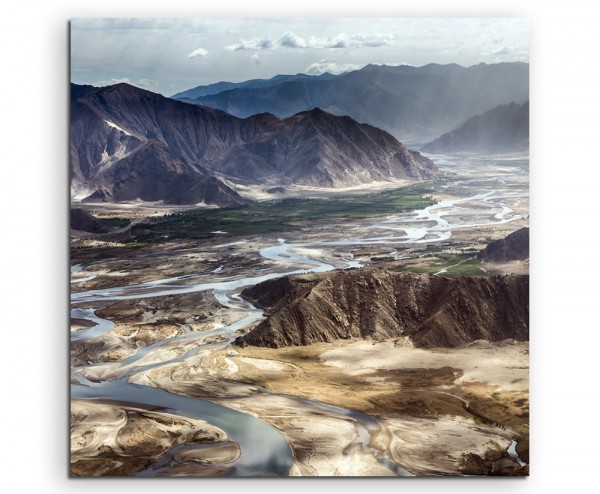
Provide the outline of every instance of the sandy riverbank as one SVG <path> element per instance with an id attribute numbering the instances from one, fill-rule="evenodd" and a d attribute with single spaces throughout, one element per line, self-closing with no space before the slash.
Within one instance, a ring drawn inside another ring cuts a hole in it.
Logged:
<path id="1" fill-rule="evenodd" d="M 192 449 L 182 453 L 173 472 L 169 472 L 169 468 L 165 468 L 162 474 L 211 475 L 226 473 L 229 464 L 239 456 L 239 447 L 234 443 L 227 442 L 226 434 L 221 430 L 203 421 L 162 412 L 118 404 L 84 400 L 71 400 L 71 476 L 130 476 L 140 472 L 158 460 L 170 449 L 181 444 L 190 444 L 208 446 L 196 450 Z"/>
<path id="2" fill-rule="evenodd" d="M 361 341 L 341 342 L 275 350 L 249 347 L 241 349 L 227 348 L 135 374 L 129 379 L 139 384 L 160 387 L 179 394 L 203 398 L 256 416 L 278 428 L 291 445 L 296 459 L 291 475 L 393 475 L 377 458 L 386 458 L 395 461 L 417 475 L 458 475 L 466 473 L 522 475 L 528 472 L 505 453 L 513 439 L 520 441 L 518 451 L 527 463 L 528 409 L 528 343 L 508 341 L 498 345 L 480 342 L 465 348 L 421 350 L 390 341 L 375 343 Z M 353 419 L 300 401 L 296 397 L 302 397 L 367 413 L 377 418 L 380 430 L 373 434 L 369 447 L 365 449 L 357 441 L 358 433 Z"/>

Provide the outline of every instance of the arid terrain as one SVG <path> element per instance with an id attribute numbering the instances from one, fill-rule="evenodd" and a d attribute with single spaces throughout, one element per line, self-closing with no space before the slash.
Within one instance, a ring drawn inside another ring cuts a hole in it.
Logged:
<path id="1" fill-rule="evenodd" d="M 71 471 L 73 476 L 118 475 L 162 476 L 265 475 L 336 476 L 529 475 L 529 384 L 528 289 L 513 289 L 528 273 L 528 257 L 478 260 L 478 254 L 491 243 L 528 226 L 528 158 L 498 159 L 433 155 L 441 177 L 409 196 L 375 187 L 365 195 L 350 196 L 357 214 L 341 215 L 331 207 L 348 196 L 339 192 L 330 200 L 302 191 L 289 209 L 276 202 L 247 216 L 233 208 L 223 216 L 200 217 L 192 209 L 146 203 L 118 206 L 94 204 L 76 205 L 108 225 L 108 232 L 71 231 L 72 280 L 71 345 L 72 448 Z M 357 328 L 340 335 L 256 346 L 251 334 L 262 327 L 322 329 L 344 315 Z M 258 297 L 248 295 L 250 287 L 273 286 L 289 275 L 300 294 L 311 287 L 320 311 L 306 310 L 299 294 L 287 300 L 285 290 L 268 289 Z M 414 294 L 428 285 L 441 305 L 424 306 L 419 295 L 413 305 L 403 303 L 409 288 L 398 281 L 413 284 Z M 426 330 L 438 336 L 440 329 L 464 328 L 461 338 L 416 337 Z M 497 296 L 465 298 L 470 293 L 493 293 L 494 282 L 507 287 L 502 307 Z M 496 318 L 518 310 L 524 326 L 511 325 Z M 346 279 L 356 298 L 336 299 Z M 265 190 L 236 190 L 248 198 L 265 197 Z M 181 235 L 174 235 L 174 224 L 187 224 Z M 407 205 L 394 212 L 389 198 Z"/>

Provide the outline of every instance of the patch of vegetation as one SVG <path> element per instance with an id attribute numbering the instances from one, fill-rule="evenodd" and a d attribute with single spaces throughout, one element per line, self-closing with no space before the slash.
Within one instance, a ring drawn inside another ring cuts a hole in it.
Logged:
<path id="1" fill-rule="evenodd" d="M 430 257 L 429 261 L 418 265 L 410 264 L 401 266 L 396 270 L 405 271 L 421 274 L 435 274 L 445 269 L 446 271 L 440 274 L 440 276 L 448 277 L 471 276 L 488 276 L 488 273 L 483 270 L 480 266 L 480 262 L 471 254 L 438 253 Z"/>
<path id="2" fill-rule="evenodd" d="M 123 228 L 130 224 L 131 220 L 127 218 L 111 217 L 113 218 L 99 218 L 98 221 L 100 221 L 106 225 L 110 227 Z"/>
<path id="3" fill-rule="evenodd" d="M 315 279 L 309 279 L 305 278 L 295 277 L 294 280 L 297 283 L 304 284 L 311 283 L 315 283 Z"/>
<path id="4" fill-rule="evenodd" d="M 364 411 L 370 413 L 391 413 L 423 418 L 437 418 L 441 416 L 450 415 L 467 417 L 470 415 L 464 408 L 462 403 L 457 399 L 442 394 L 432 393 L 425 389 L 421 390 L 402 387 L 402 392 L 379 393 L 381 394 L 371 397 L 370 402 L 371 406 Z"/>
<path id="5" fill-rule="evenodd" d="M 377 257 L 371 257 L 370 260 L 372 262 L 391 262 L 395 260 L 396 259 L 392 256 L 381 256 Z"/>
<path id="6" fill-rule="evenodd" d="M 391 382 L 398 383 L 405 389 L 410 389 L 429 388 L 444 385 L 450 385 L 454 384 L 455 380 L 461 377 L 464 373 L 463 369 L 453 368 L 449 366 L 445 366 L 440 368 L 405 368 L 379 371 L 378 375 L 383 377 Z"/>
<path id="7" fill-rule="evenodd" d="M 287 199 L 275 201 L 258 202 L 247 206 L 218 209 L 202 209 L 174 214 L 159 218 L 153 218 L 150 222 L 134 226 L 132 232 L 138 242 L 164 242 L 167 238 L 172 239 L 188 238 L 192 239 L 211 238 L 214 231 L 224 231 L 233 236 L 240 236 L 296 230 L 302 227 L 305 223 L 326 220 L 362 219 L 394 214 L 404 211 L 424 208 L 435 203 L 430 194 L 434 192 L 431 183 L 420 183 L 385 192 L 356 197 L 344 197 L 329 199 Z"/>
<path id="8" fill-rule="evenodd" d="M 479 261 L 473 259 L 459 265 L 450 268 L 443 274 L 449 277 L 468 276 L 479 276 L 483 277 L 488 276 L 488 273 L 483 270 L 479 265 Z"/>

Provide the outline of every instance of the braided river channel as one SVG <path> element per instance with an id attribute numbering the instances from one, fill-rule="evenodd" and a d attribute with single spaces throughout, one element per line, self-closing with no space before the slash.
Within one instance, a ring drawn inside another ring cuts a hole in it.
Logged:
<path id="1" fill-rule="evenodd" d="M 104 319 L 96 314 L 97 307 L 110 302 L 160 298 L 203 292 L 212 294 L 223 310 L 237 314 L 231 323 L 205 331 L 185 331 L 138 349 L 134 354 L 114 364 L 110 377 L 89 378 L 103 363 L 75 364 L 71 369 L 71 399 L 116 403 L 159 409 L 175 415 L 203 420 L 225 432 L 229 441 L 237 443 L 240 453 L 236 460 L 228 464 L 227 476 L 287 476 L 293 463 L 292 448 L 278 429 L 253 415 L 219 403 L 181 395 L 159 387 L 132 382 L 132 376 L 141 376 L 153 369 L 197 356 L 204 359 L 214 351 L 230 347 L 238 332 L 263 319 L 263 311 L 240 296 L 242 289 L 276 277 L 311 272 L 324 272 L 336 269 L 361 269 L 362 263 L 353 258 L 352 250 L 362 246 L 388 246 L 392 255 L 400 252 L 408 245 L 451 243 L 455 233 L 468 228 L 503 224 L 523 219 L 523 213 L 516 210 L 520 203 L 528 200 L 528 159 L 499 161 L 436 155 L 434 160 L 447 179 L 435 194 L 441 197 L 436 204 L 415 211 L 364 221 L 349 228 L 335 230 L 322 240 L 316 231 L 291 235 L 281 233 L 271 239 L 263 235 L 262 246 L 254 255 L 268 261 L 263 271 L 246 276 L 224 265 L 190 274 L 107 288 L 81 289 L 81 283 L 95 278 L 94 263 L 72 266 L 71 318 L 85 322 L 83 328 L 71 332 L 71 341 L 85 344 L 110 332 L 119 321 Z M 313 409 L 316 415 L 326 412 L 352 421 L 356 434 L 353 446 L 372 456 L 382 467 L 399 476 L 413 475 L 405 466 L 394 461 L 372 445 L 372 437 L 379 429 L 378 419 L 367 414 L 300 397 L 282 395 L 289 403 Z M 201 444 L 180 444 L 163 454 L 160 459 L 140 472 L 138 476 L 154 476 L 167 471 L 177 453 L 205 447 Z M 198 250 L 221 249 L 230 246 L 243 250 L 246 239 L 241 238 L 229 244 L 198 246 Z M 176 356 L 162 350 L 179 344 L 186 351 Z M 266 389 L 256 386 L 255 393 L 270 394 Z"/>

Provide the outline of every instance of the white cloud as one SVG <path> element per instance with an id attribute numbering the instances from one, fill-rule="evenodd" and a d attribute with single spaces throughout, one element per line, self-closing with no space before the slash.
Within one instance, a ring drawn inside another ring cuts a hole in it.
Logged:
<path id="1" fill-rule="evenodd" d="M 208 54 L 209 53 L 206 49 L 202 48 L 197 48 L 197 49 L 188 54 L 187 56 L 191 59 L 200 57 L 205 58 Z"/>
<path id="2" fill-rule="evenodd" d="M 349 47 L 371 47 L 388 46 L 394 43 L 394 36 L 390 34 L 378 33 L 368 35 L 361 33 L 350 36 Z"/>
<path id="3" fill-rule="evenodd" d="M 370 65 L 387 66 L 397 67 L 400 66 L 411 66 L 411 64 L 405 61 L 401 61 L 403 62 L 390 62 L 374 63 Z"/>
<path id="4" fill-rule="evenodd" d="M 248 40 L 242 40 L 236 44 L 226 46 L 225 49 L 232 51 L 247 50 L 256 50 L 286 48 L 324 48 L 331 49 L 371 47 L 388 46 L 394 43 L 394 36 L 390 34 L 379 33 L 371 34 L 360 33 L 349 35 L 343 33 L 325 38 L 320 38 L 313 36 L 308 38 L 304 38 L 291 31 L 287 31 L 274 43 L 270 37 L 256 38 Z"/>
<path id="5" fill-rule="evenodd" d="M 269 36 L 261 38 L 256 38 L 249 40 L 240 40 L 240 42 L 236 44 L 226 46 L 225 49 L 232 51 L 249 50 L 255 50 L 270 49 L 274 47 L 274 44 Z"/>
<path id="6" fill-rule="evenodd" d="M 339 64 L 332 60 L 321 60 L 312 64 L 306 69 L 305 73 L 311 75 L 319 75 L 328 72 L 332 74 L 339 74 L 358 69 L 362 68 L 362 65 L 352 64 Z"/>
<path id="7" fill-rule="evenodd" d="M 376 47 L 393 45 L 394 40 L 394 36 L 390 34 L 379 33 L 371 34 L 358 33 L 349 36 L 344 33 L 341 33 L 336 36 L 325 38 L 310 37 L 308 41 L 309 46 L 317 48 L 328 48 L 332 49 L 349 48 Z"/>
<path id="8" fill-rule="evenodd" d="M 155 88 L 159 86 L 158 82 L 151 79 L 143 78 L 138 80 L 138 84 L 143 87 L 150 88 Z"/>
<path id="9" fill-rule="evenodd" d="M 250 60 L 252 60 L 256 65 L 260 65 L 261 63 L 259 55 L 257 53 L 253 53 L 253 54 L 249 56 Z"/>
<path id="10" fill-rule="evenodd" d="M 109 80 L 103 80 L 97 81 L 92 85 L 101 87 L 104 86 L 108 86 L 123 83 L 131 84 L 131 82 L 129 78 L 125 77 L 123 78 L 113 78 Z"/>
<path id="11" fill-rule="evenodd" d="M 496 55 L 506 55 L 510 53 L 510 50 L 505 46 L 501 46 L 497 48 L 493 50 L 492 50 L 491 54 Z"/>
<path id="12" fill-rule="evenodd" d="M 279 40 L 279 45 L 284 47 L 297 48 L 307 48 L 308 44 L 306 40 L 292 32 L 288 31 L 283 34 Z"/>

